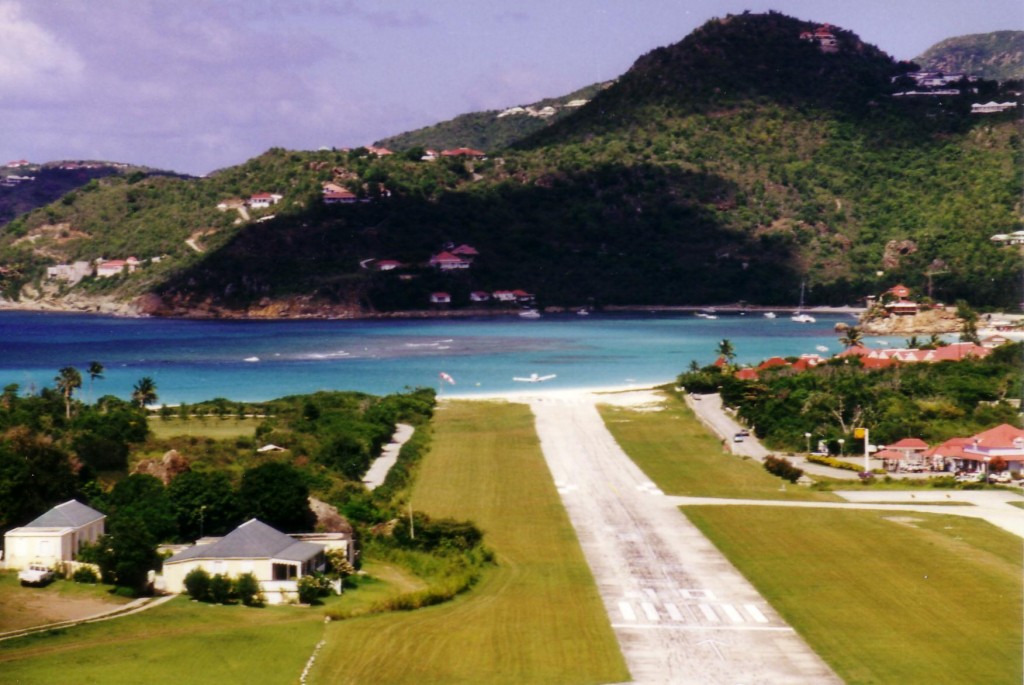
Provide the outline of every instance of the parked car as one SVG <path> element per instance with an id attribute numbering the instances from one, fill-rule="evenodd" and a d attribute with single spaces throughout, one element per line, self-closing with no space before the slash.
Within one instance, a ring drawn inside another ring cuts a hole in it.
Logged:
<path id="1" fill-rule="evenodd" d="M 1012 483 L 1012 478 L 1010 472 L 1005 472 L 990 474 L 988 478 L 990 483 L 1008 484 Z"/>
<path id="2" fill-rule="evenodd" d="M 735 443 L 739 443 L 743 442 L 746 436 L 745 436 L 743 432 L 738 433 L 734 434 L 733 438 L 733 442 Z"/>
<path id="3" fill-rule="evenodd" d="M 40 586 L 45 585 L 52 581 L 55 576 L 53 571 L 49 568 L 41 564 L 30 564 L 28 568 L 22 570 L 18 573 L 18 577 L 22 585 L 29 585 Z"/>

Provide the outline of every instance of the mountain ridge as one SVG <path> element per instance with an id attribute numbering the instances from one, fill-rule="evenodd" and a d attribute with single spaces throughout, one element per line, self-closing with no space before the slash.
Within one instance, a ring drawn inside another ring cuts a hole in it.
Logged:
<path id="1" fill-rule="evenodd" d="M 627 73 L 574 112 L 486 158 L 450 157 L 425 162 L 416 155 L 379 155 L 370 150 L 297 152 L 277 149 L 203 179 L 104 179 L 97 188 L 15 220 L 0 237 L 0 256 L 9 272 L 0 278 L 9 299 L 50 288 L 53 298 L 66 297 L 40 274 L 56 255 L 71 259 L 120 256 L 167 257 L 116 279 L 86 279 L 74 292 L 137 300 L 145 313 L 180 316 L 358 316 L 413 309 L 427 312 L 468 306 L 474 291 L 528 289 L 542 305 L 717 304 L 741 300 L 769 305 L 794 302 L 800 281 L 809 281 L 808 304 L 845 304 L 899 281 L 949 300 L 964 297 L 984 305 L 1002 306 L 1019 301 L 1020 259 L 988 242 L 989 235 L 1019 228 L 1020 123 L 1011 113 L 971 116 L 972 100 L 1005 96 L 994 83 L 978 82 L 979 93 L 896 99 L 892 79 L 913 66 L 897 62 L 844 29 L 770 13 L 712 20 L 680 42 L 642 55 Z M 464 243 L 480 251 L 470 267 L 447 273 L 429 265 L 430 256 Z M 260 193 L 280 193 L 280 204 L 247 213 L 215 208 L 221 202 Z M 327 182 L 353 196 L 344 205 L 327 205 L 321 188 Z M 53 227 L 65 224 L 77 232 L 60 243 Z M 452 304 L 431 305 L 429 295 L 444 290 Z M 385 271 L 372 266 L 381 260 L 402 265 Z"/>

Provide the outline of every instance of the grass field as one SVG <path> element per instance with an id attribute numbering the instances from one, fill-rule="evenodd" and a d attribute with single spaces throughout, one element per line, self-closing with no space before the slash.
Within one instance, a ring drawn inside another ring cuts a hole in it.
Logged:
<path id="1" fill-rule="evenodd" d="M 240 419 L 236 417 L 221 418 L 214 416 L 209 416 L 204 418 L 194 417 L 184 420 L 177 416 L 164 419 L 157 417 L 149 417 L 148 424 L 152 436 L 158 439 L 163 439 L 180 436 L 194 436 L 218 440 L 227 439 L 235 439 L 241 437 L 253 437 L 260 420 L 255 418 Z"/>
<path id="2" fill-rule="evenodd" d="M 436 412 L 432 452 L 425 458 L 413 495 L 414 507 L 434 515 L 473 519 L 486 533 L 486 542 L 496 553 L 498 563 L 471 592 L 450 603 L 409 613 L 374 616 L 333 623 L 327 627 L 327 642 L 311 675 L 311 683 L 523 684 L 546 683 L 562 685 L 617 682 L 629 678 L 594 582 L 540 452 L 529 409 L 522 405 L 451 402 Z"/>
<path id="3" fill-rule="evenodd" d="M 848 684 L 926 685 L 974 683 L 1018 685 L 1022 680 L 1022 540 L 979 520 L 927 514 L 731 506 L 727 507 L 684 507 L 684 512 L 716 544 L 766 598 Z"/>
<path id="4" fill-rule="evenodd" d="M 138 615 L 0 643 L 0 681 L 22 685 L 48 685 L 66 682 L 112 685 L 160 685 L 248 683 L 295 683 L 324 629 L 320 612 L 290 607 L 270 607 L 263 609 L 199 604 L 180 597 L 167 604 Z"/>
<path id="5" fill-rule="evenodd" d="M 783 481 L 769 473 L 755 460 L 742 458 L 723 451 L 719 441 L 711 435 L 684 403 L 673 397 L 668 397 L 663 411 L 644 411 L 601 405 L 599 409 L 607 427 L 621 447 L 652 481 L 668 494 L 692 496 L 763 499 L 841 501 L 836 495 L 788 484 L 782 489 Z"/>

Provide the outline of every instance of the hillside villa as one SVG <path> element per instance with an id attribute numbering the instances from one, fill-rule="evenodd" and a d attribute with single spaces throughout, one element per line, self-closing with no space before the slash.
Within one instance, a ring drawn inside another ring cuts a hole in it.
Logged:
<path id="1" fill-rule="evenodd" d="M 282 195 L 275 193 L 264 193 L 255 193 L 249 198 L 248 203 L 249 206 L 254 209 L 264 209 L 276 204 L 283 199 Z"/>
<path id="2" fill-rule="evenodd" d="M 26 568 L 31 564 L 41 564 L 50 568 L 75 560 L 82 545 L 86 543 L 95 543 L 104 533 L 105 515 L 75 500 L 70 500 L 51 509 L 23 526 L 8 531 L 4 537 L 4 568 L 18 570 Z"/>
<path id="3" fill-rule="evenodd" d="M 429 261 L 429 265 L 440 270 L 444 271 L 462 269 L 468 269 L 471 265 L 470 261 L 466 260 L 447 251 L 443 251 L 431 257 Z"/>
<path id="4" fill-rule="evenodd" d="M 106 278 L 120 275 L 126 271 L 133 274 L 142 262 L 133 256 L 123 260 L 101 260 L 97 262 L 96 269 L 96 278 Z"/>

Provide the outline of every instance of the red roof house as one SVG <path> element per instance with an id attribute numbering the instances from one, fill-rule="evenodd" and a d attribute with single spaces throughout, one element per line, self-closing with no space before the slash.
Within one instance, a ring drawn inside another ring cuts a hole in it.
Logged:
<path id="1" fill-rule="evenodd" d="M 429 262 L 430 266 L 435 267 L 441 270 L 446 270 L 465 269 L 471 267 L 469 262 L 449 252 L 442 252 L 431 257 Z"/>

